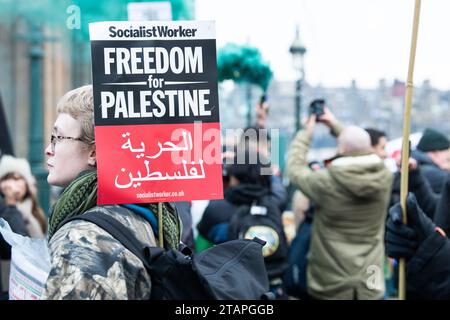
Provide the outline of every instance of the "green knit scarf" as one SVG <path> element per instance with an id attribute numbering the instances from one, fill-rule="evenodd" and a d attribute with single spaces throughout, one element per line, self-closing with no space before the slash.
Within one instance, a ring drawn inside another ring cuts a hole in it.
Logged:
<path id="1" fill-rule="evenodd" d="M 70 185 L 64 190 L 51 210 L 49 219 L 48 236 L 49 240 L 63 224 L 64 220 L 83 213 L 97 205 L 97 171 L 84 171 L 72 181 Z M 162 209 L 163 219 L 164 248 L 169 249 L 177 249 L 180 241 L 181 230 L 180 221 L 176 210 L 170 203 L 163 203 Z M 146 205 L 153 213 L 157 218 L 158 214 L 158 203 L 150 203 Z"/>
<path id="2" fill-rule="evenodd" d="M 178 249 L 181 238 L 181 234 L 182 226 L 177 212 L 174 206 L 169 203 L 165 202 L 162 206 L 163 230 L 163 239 L 165 249 Z M 158 219 L 158 203 L 148 203 L 147 206 Z"/>
<path id="3" fill-rule="evenodd" d="M 97 175 L 96 171 L 84 171 L 78 175 L 62 193 L 52 208 L 49 216 L 48 239 L 50 240 L 56 231 L 61 227 L 64 220 L 83 213 L 97 205 Z"/>

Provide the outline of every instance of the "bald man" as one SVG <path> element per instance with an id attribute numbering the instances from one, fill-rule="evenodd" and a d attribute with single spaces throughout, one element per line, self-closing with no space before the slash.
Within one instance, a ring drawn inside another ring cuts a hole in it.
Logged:
<path id="1" fill-rule="evenodd" d="M 328 126 L 333 134 L 338 137 L 338 153 L 324 170 L 313 171 L 308 167 L 306 159 L 317 117 L 312 115 L 307 122 L 304 130 L 299 132 L 292 143 L 288 156 L 288 176 L 291 182 L 311 200 L 316 204 L 311 239 L 310 253 L 308 258 L 307 279 L 308 292 L 314 299 L 381 299 L 384 295 L 384 228 L 391 186 L 392 175 L 385 167 L 381 158 L 372 152 L 369 134 L 364 129 L 354 126 L 350 126 L 343 129 L 328 108 L 325 108 L 325 114 L 320 116 L 320 122 Z"/>
<path id="2" fill-rule="evenodd" d="M 338 153 L 343 154 L 355 152 L 361 152 L 366 153 L 370 152 L 371 148 L 370 137 L 368 133 L 363 129 L 359 127 L 351 125 L 343 129 L 337 138 L 338 144 Z"/>

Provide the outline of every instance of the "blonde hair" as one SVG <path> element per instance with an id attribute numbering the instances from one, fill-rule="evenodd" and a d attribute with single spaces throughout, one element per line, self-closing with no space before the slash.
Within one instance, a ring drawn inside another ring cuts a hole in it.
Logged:
<path id="1" fill-rule="evenodd" d="M 57 105 L 57 113 L 64 113 L 68 114 L 80 123 L 81 129 L 81 134 L 80 139 L 88 144 L 92 144 L 95 142 L 94 125 L 94 114 L 93 91 L 92 85 L 86 85 L 67 92 L 60 100 Z"/>

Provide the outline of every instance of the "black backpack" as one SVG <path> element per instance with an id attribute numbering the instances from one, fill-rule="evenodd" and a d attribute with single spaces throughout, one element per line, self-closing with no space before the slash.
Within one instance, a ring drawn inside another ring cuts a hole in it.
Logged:
<path id="1" fill-rule="evenodd" d="M 269 279 L 273 279 L 282 276 L 287 266 L 288 247 L 281 218 L 281 212 L 275 204 L 270 202 L 269 196 L 256 201 L 251 205 L 244 204 L 238 207 L 231 219 L 228 228 L 228 240 L 239 239 L 252 239 L 256 237 L 263 240 L 266 244 L 263 249 L 263 254 Z"/>
<path id="2" fill-rule="evenodd" d="M 170 300 L 230 299 L 234 300 L 273 299 L 272 293 L 268 292 L 269 286 L 261 248 L 266 244 L 261 239 L 229 241 L 194 255 L 186 245 L 178 250 L 167 250 L 157 247 L 143 246 L 128 228 L 112 217 L 103 213 L 92 211 L 69 219 L 65 222 L 76 220 L 85 220 L 95 224 L 109 233 L 141 260 L 149 273 L 152 281 L 151 299 Z"/>

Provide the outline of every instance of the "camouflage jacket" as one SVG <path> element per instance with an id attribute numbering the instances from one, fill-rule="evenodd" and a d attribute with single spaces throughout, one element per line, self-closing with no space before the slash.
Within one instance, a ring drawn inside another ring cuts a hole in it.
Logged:
<path id="1" fill-rule="evenodd" d="M 93 223 L 80 220 L 76 220 L 67 223 L 54 234 L 49 243 L 52 267 L 41 299 L 149 299 L 151 290 L 151 280 L 140 259 L 133 254 L 107 232 Z M 90 210 L 99 210 L 113 217 L 135 232 L 136 237 L 145 244 L 152 246 L 158 245 L 149 222 L 120 205 L 108 206 L 96 207 Z"/>

